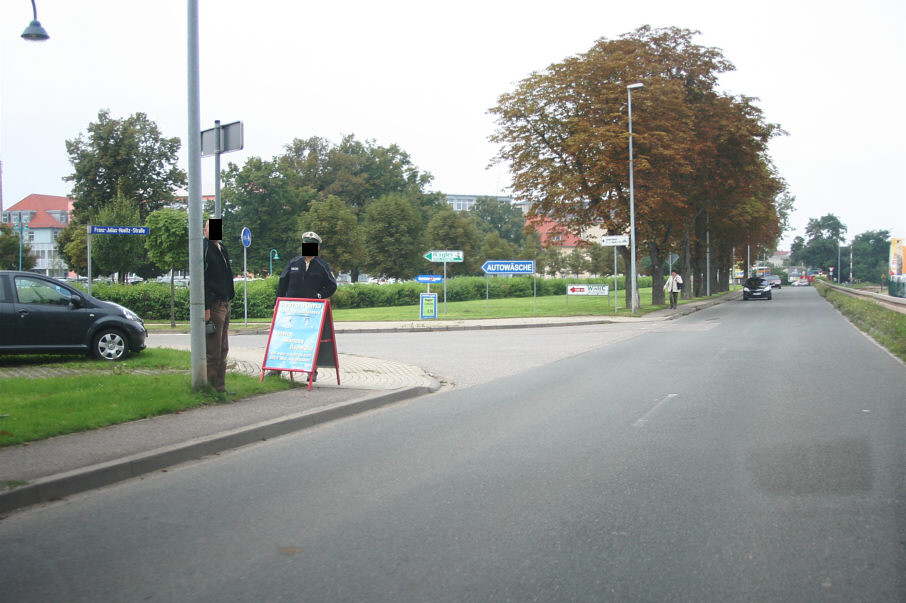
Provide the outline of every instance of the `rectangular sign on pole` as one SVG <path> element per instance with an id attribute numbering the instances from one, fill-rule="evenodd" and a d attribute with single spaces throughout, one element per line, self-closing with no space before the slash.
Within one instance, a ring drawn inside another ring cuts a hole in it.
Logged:
<path id="1" fill-rule="evenodd" d="M 581 295 L 604 296 L 609 295 L 609 285 L 589 284 L 572 284 L 567 286 L 567 295 Z"/>
<path id="2" fill-rule="evenodd" d="M 420 319 L 437 319 L 437 300 L 438 296 L 437 293 L 421 293 L 419 306 L 420 308 Z"/>
<path id="3" fill-rule="evenodd" d="M 612 235 L 610 236 L 603 236 L 601 241 L 602 246 L 629 246 L 629 235 Z"/>
<path id="4" fill-rule="evenodd" d="M 202 157 L 212 156 L 217 153 L 224 153 L 243 149 L 244 145 L 244 133 L 243 124 L 240 120 L 232 123 L 219 126 L 220 134 L 220 143 L 219 148 L 217 142 L 217 127 L 202 131 L 201 134 L 201 153 Z"/>
<path id="5" fill-rule="evenodd" d="M 102 234 L 125 235 L 148 235 L 150 231 L 149 227 L 129 226 L 100 226 L 92 225 L 90 228 L 90 234 Z"/>
<path id="6" fill-rule="evenodd" d="M 534 260 L 488 260 L 483 264 L 482 269 L 486 274 L 522 274 L 527 275 L 534 274 L 535 270 L 535 264 Z"/>
<path id="7" fill-rule="evenodd" d="M 433 250 L 426 253 L 423 257 L 429 261 L 434 262 L 464 262 L 464 252 L 461 250 Z"/>
<path id="8" fill-rule="evenodd" d="M 415 281 L 419 283 L 427 284 L 438 283 L 443 282 L 444 279 L 442 275 L 419 275 L 415 277 Z"/>
<path id="9" fill-rule="evenodd" d="M 309 373 L 309 382 L 308 389 L 311 390 L 312 377 L 320 362 L 321 366 L 336 367 L 337 384 L 340 385 L 339 367 L 331 309 L 329 300 L 320 299 L 278 298 L 275 309 L 262 367 L 260 381 L 264 378 L 265 370 L 289 371 L 291 376 L 295 372 Z M 327 352 L 321 359 L 321 352 Z"/>

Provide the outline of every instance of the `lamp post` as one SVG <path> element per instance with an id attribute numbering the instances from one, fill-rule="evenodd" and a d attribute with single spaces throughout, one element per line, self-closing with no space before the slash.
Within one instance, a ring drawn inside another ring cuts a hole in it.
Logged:
<path id="1" fill-rule="evenodd" d="M 637 314 L 639 307 L 639 302 L 637 284 L 636 253 L 636 233 L 635 224 L 634 191 L 633 154 L 632 119 L 632 111 L 631 90 L 643 87 L 644 83 L 627 84 L 628 108 L 629 155 L 630 210 L 631 231 L 630 235 L 631 277 L 631 310 L 632 314 Z"/>
<path id="2" fill-rule="evenodd" d="M 32 0 L 33 12 L 33 19 L 21 35 L 22 38 L 29 41 L 45 41 L 50 38 L 45 29 L 41 25 L 37 18 L 35 2 L 36 1 Z"/>
<path id="3" fill-rule="evenodd" d="M 269 253 L 270 266 L 269 271 L 269 276 L 273 276 L 273 260 L 275 259 L 280 260 L 278 253 L 276 249 L 271 249 Z"/>

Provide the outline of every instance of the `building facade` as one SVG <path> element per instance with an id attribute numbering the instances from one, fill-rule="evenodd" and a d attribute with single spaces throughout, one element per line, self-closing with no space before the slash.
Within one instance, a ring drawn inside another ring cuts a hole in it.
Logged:
<path id="1" fill-rule="evenodd" d="M 52 277 L 66 277 L 69 269 L 59 254 L 56 242 L 58 235 L 69 222 L 73 206 L 72 198 L 58 196 L 32 194 L 0 213 L 0 223 L 12 225 L 17 233 L 22 232 L 23 240 L 30 245 L 32 253 L 37 259 L 33 271 Z"/>
<path id="2" fill-rule="evenodd" d="M 448 194 L 446 197 L 446 202 L 456 211 L 467 211 L 471 209 L 477 201 L 479 197 L 484 197 L 484 195 L 468 195 Z M 508 196 L 501 196 L 487 195 L 487 197 L 496 198 L 499 202 L 512 203 L 512 197 Z"/>

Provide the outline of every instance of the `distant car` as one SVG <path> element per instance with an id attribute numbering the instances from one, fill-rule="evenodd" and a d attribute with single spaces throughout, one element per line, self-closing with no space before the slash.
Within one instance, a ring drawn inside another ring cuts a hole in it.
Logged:
<path id="1" fill-rule="evenodd" d="M 772 300 L 772 286 L 765 278 L 756 276 L 746 280 L 743 289 L 743 300 L 756 299 L 763 299 Z"/>
<path id="2" fill-rule="evenodd" d="M 33 353 L 88 353 L 101 360 L 114 361 L 122 359 L 145 348 L 147 333 L 142 319 L 132 311 L 115 303 L 99 300 L 63 282 L 36 273 L 15 271 L 0 271 L 0 354 Z"/>
<path id="3" fill-rule="evenodd" d="M 798 279 L 793 283 L 793 286 L 810 286 L 810 282 L 806 277 L 802 277 Z"/>
<path id="4" fill-rule="evenodd" d="M 778 276 L 767 274 L 762 277 L 769 282 L 772 288 L 780 289 L 782 284 L 782 279 Z"/>

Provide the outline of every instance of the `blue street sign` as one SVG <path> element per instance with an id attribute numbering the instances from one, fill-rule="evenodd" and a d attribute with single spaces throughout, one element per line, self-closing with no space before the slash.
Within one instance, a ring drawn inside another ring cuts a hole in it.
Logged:
<path id="1" fill-rule="evenodd" d="M 487 274 L 516 274 L 531 275 L 535 273 L 535 264 L 534 260 L 488 260 L 482 266 L 482 270 Z"/>
<path id="2" fill-rule="evenodd" d="M 248 227 L 244 227 L 241 233 L 241 240 L 244 247 L 249 247 L 251 243 L 251 233 Z"/>
<path id="3" fill-rule="evenodd" d="M 101 226 L 91 225 L 91 234 L 105 234 L 128 235 L 149 235 L 149 227 L 125 226 Z"/>
<path id="4" fill-rule="evenodd" d="M 419 275 L 415 277 L 415 281 L 419 283 L 440 283 L 444 280 L 442 275 Z"/>

